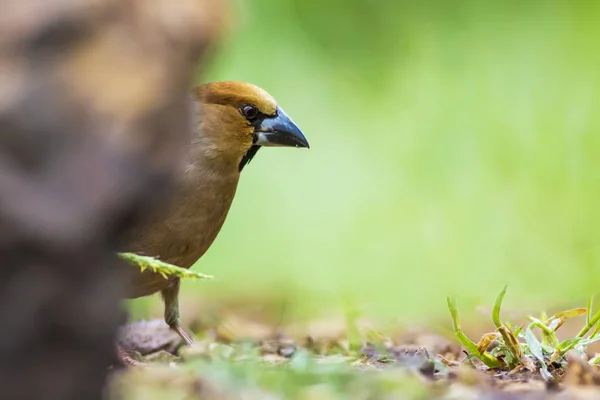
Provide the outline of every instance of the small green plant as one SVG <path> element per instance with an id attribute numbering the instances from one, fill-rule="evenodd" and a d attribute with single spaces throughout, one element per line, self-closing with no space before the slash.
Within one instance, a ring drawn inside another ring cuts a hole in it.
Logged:
<path id="1" fill-rule="evenodd" d="M 573 350 L 583 354 L 589 344 L 600 340 L 600 310 L 592 315 L 592 296 L 588 300 L 587 308 L 579 308 L 563 311 L 549 317 L 543 313 L 539 318 L 529 317 L 530 322 L 527 326 L 513 327 L 510 323 L 501 321 L 500 316 L 501 305 L 507 290 L 506 285 L 497 298 L 492 313 L 492 320 L 497 330 L 483 335 L 478 344 L 472 341 L 463 332 L 460 325 L 455 299 L 450 295 L 447 300 L 449 309 L 452 317 L 455 335 L 465 347 L 470 357 L 477 358 L 489 368 L 507 371 L 515 371 L 525 368 L 533 372 L 537 370 L 546 381 L 554 380 L 551 370 L 555 370 L 557 366 L 565 366 L 565 356 L 568 351 Z M 555 333 L 568 318 L 575 317 L 586 313 L 586 323 L 577 336 L 560 341 Z M 592 365 L 600 362 L 600 355 L 589 360 Z M 536 328 L 540 330 L 540 339 L 533 333 Z M 493 343 L 493 348 L 487 351 Z"/>
<path id="2" fill-rule="evenodd" d="M 213 279 L 213 276 L 204 274 L 170 264 L 164 262 L 152 257 L 137 255 L 133 253 L 118 253 L 119 256 L 130 264 L 139 266 L 142 272 L 148 269 L 163 276 L 166 280 L 170 276 L 176 276 L 181 278 L 200 279 L 204 280 L 209 279 Z"/>

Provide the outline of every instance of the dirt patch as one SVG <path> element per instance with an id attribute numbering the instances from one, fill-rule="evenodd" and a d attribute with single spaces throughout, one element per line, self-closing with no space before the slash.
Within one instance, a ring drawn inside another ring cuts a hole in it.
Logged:
<path id="1" fill-rule="evenodd" d="M 243 338 L 229 334 L 226 340 L 220 339 L 219 327 L 208 328 L 200 334 L 196 347 L 183 346 L 178 336 L 170 331 L 162 320 L 142 321 L 124 327 L 121 344 L 135 351 L 138 359 L 146 363 L 146 367 L 115 370 L 109 392 L 119 398 L 142 398 L 149 393 L 160 395 L 164 398 L 192 398 L 231 399 L 271 399 L 288 398 L 311 399 L 368 399 L 415 398 L 507 400 L 518 399 L 600 399 L 600 372 L 598 367 L 589 364 L 586 359 L 574 353 L 567 354 L 567 367 L 552 368 L 550 372 L 556 378 L 551 384 L 544 380 L 538 370 L 523 368 L 510 372 L 490 369 L 475 359 L 469 358 L 463 348 L 451 340 L 431 332 L 412 332 L 399 335 L 393 340 L 386 338 L 366 343 L 356 350 L 342 337 L 320 337 L 313 335 L 301 337 L 290 337 L 278 332 L 270 332 L 264 327 L 253 329 L 263 337 Z"/>

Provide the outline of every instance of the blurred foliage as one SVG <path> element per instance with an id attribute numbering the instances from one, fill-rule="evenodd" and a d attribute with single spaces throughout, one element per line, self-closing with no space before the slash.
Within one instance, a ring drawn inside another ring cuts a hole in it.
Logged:
<path id="1" fill-rule="evenodd" d="M 477 1 L 305 0 L 252 0 L 234 3 L 236 26 L 223 42 L 208 74 L 198 78 L 202 81 L 233 79 L 250 81 L 268 90 L 303 130 L 311 145 L 311 150 L 264 149 L 243 174 L 237 197 L 220 236 L 196 268 L 216 276 L 213 282 L 184 283 L 183 314 L 193 313 L 193 303 L 207 299 L 266 295 L 286 300 L 289 314 L 309 316 L 340 307 L 349 296 L 369 314 L 400 322 L 409 317 L 422 322 L 445 315 L 445 296 L 459 292 L 466 312 L 481 301 L 489 303 L 500 285 L 511 284 L 512 294 L 505 307 L 527 303 L 529 307 L 582 303 L 600 284 L 600 167 L 600 114 L 595 110 L 600 101 L 599 3 L 581 1 L 551 2 L 533 0 L 493 2 Z M 145 305 L 159 303 L 157 298 L 134 306 L 140 316 Z"/>

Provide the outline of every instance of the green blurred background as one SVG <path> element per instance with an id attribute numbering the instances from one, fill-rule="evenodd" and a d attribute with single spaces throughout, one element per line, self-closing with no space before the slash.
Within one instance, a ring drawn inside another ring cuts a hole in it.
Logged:
<path id="1" fill-rule="evenodd" d="M 185 319 L 194 315 L 194 304 L 216 299 L 287 299 L 285 311 L 293 318 L 314 316 L 343 306 L 349 299 L 367 314 L 393 321 L 426 321 L 447 316 L 445 296 L 455 293 L 466 312 L 479 303 L 490 304 L 505 283 L 511 285 L 506 304 L 532 308 L 568 304 L 584 305 L 587 296 L 596 292 L 600 285 L 600 137 L 597 131 L 600 124 L 600 3 L 588 1 L 502 1 L 282 0 L 252 0 L 232 2 L 234 25 L 208 69 L 197 81 L 246 80 L 267 89 L 303 130 L 311 145 L 311 150 L 263 149 L 244 171 L 236 199 L 220 236 L 194 269 L 217 276 L 214 282 L 183 282 L 182 312 Z M 130 302 L 134 317 L 161 316 L 159 298 Z"/>

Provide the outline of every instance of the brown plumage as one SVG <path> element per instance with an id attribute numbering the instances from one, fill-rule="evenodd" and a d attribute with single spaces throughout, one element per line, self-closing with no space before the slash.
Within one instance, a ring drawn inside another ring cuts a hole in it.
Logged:
<path id="1" fill-rule="evenodd" d="M 253 85 L 242 82 L 219 82 L 197 86 L 192 90 L 194 119 L 196 127 L 180 186 L 167 207 L 140 225 L 132 228 L 124 251 L 155 257 L 180 267 L 189 268 L 206 252 L 215 239 L 223 224 L 233 200 L 241 171 L 256 153 L 261 146 L 279 146 L 308 147 L 308 143 L 299 129 L 277 105 L 274 99 L 265 91 Z M 172 277 L 167 279 L 148 270 L 142 273 L 137 267 L 131 267 L 131 288 L 130 299 L 160 292 L 165 302 L 165 321 L 187 342 L 191 344 L 191 340 L 180 327 L 178 305 L 179 279 Z"/>

